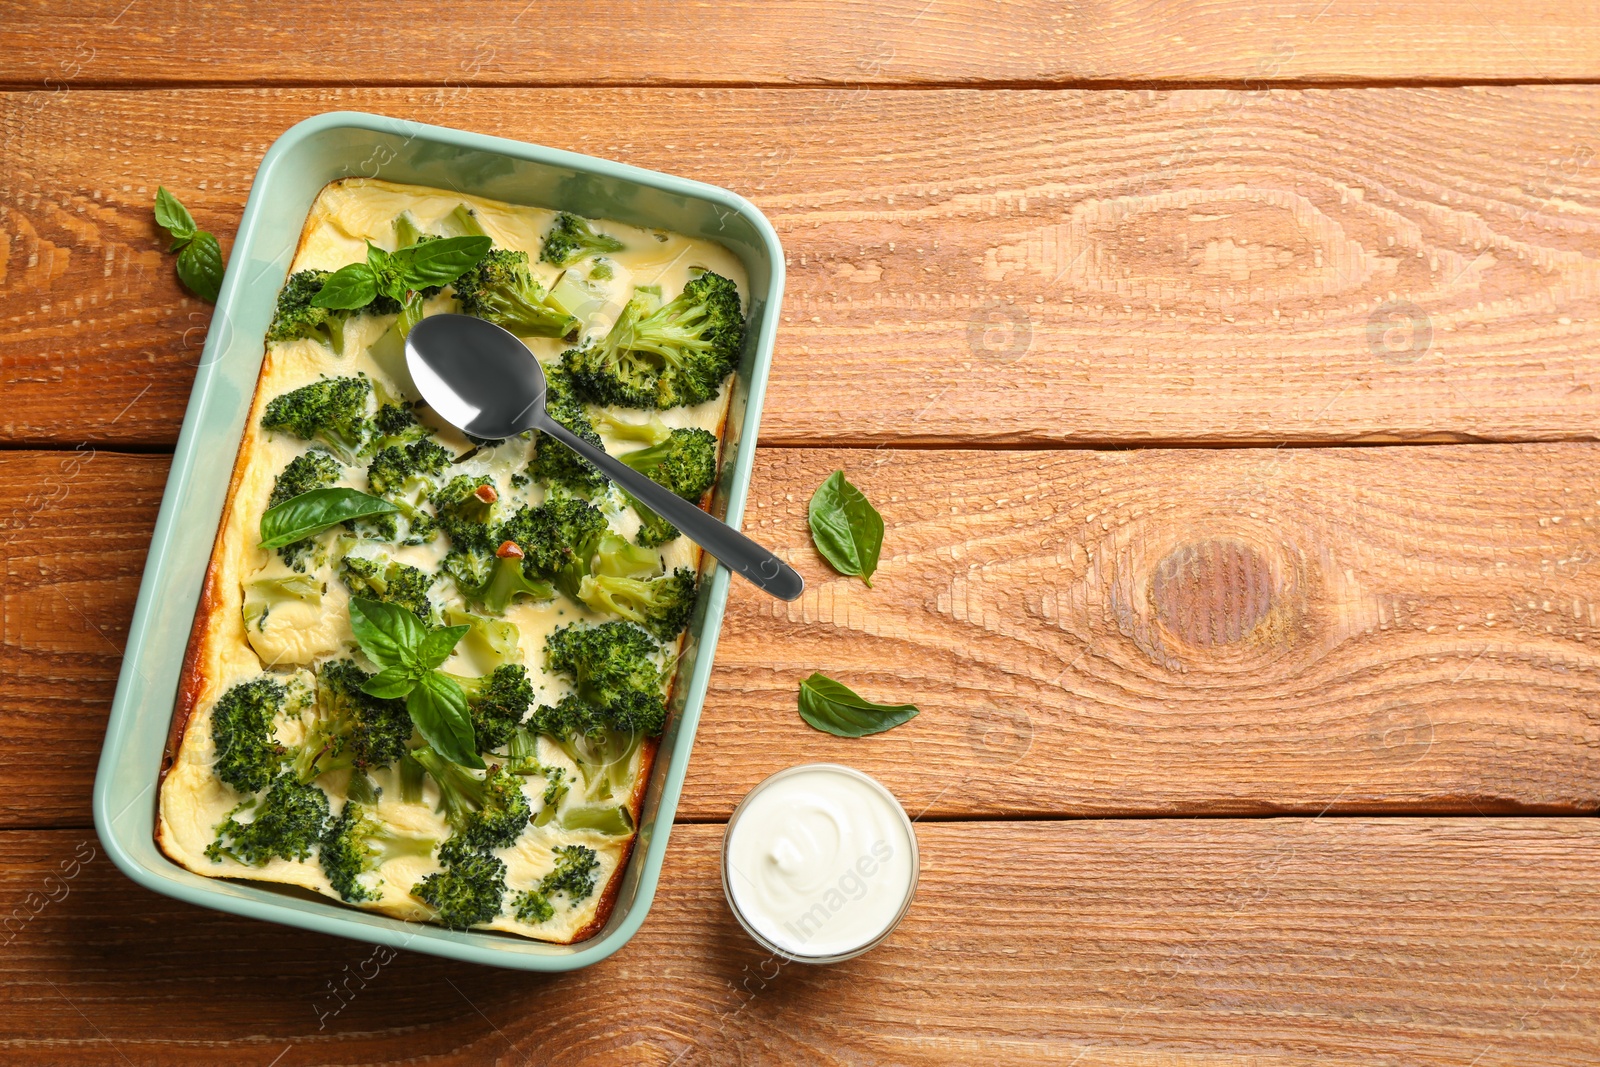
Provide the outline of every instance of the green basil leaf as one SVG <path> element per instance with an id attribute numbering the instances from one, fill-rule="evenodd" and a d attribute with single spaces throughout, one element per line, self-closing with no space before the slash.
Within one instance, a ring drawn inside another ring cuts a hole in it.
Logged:
<path id="1" fill-rule="evenodd" d="M 486 765 L 476 751 L 475 737 L 465 695 L 457 683 L 436 671 L 427 671 L 407 698 L 407 708 L 420 734 L 440 755 L 462 766 L 481 769 Z"/>
<path id="2" fill-rule="evenodd" d="M 361 687 L 363 692 L 382 699 L 396 699 L 406 696 L 417 684 L 417 674 L 403 666 L 388 666 L 366 681 Z"/>
<path id="3" fill-rule="evenodd" d="M 260 521 L 261 549 L 276 549 L 346 521 L 399 511 L 397 507 L 388 501 L 351 488 L 333 487 L 312 490 L 275 505 L 263 513 Z"/>
<path id="4" fill-rule="evenodd" d="M 334 309 L 358 309 L 372 302 L 377 294 L 377 284 L 375 274 L 367 264 L 353 263 L 341 268 L 325 279 L 322 287 L 312 299 L 312 306 Z"/>
<path id="5" fill-rule="evenodd" d="M 180 281 L 195 295 L 208 302 L 214 303 L 218 297 L 225 269 L 220 246 L 214 236 L 206 231 L 199 231 L 192 240 L 187 243 L 179 253 L 176 266 Z"/>
<path id="6" fill-rule="evenodd" d="M 883 518 L 857 488 L 846 480 L 842 471 L 835 471 L 816 491 L 810 501 L 808 515 L 813 541 L 820 554 L 841 574 L 859 576 L 869 588 L 879 560 L 884 532 Z"/>
<path id="7" fill-rule="evenodd" d="M 198 231 L 195 221 L 189 212 L 180 201 L 162 186 L 158 186 L 154 207 L 154 215 L 157 222 L 176 241 L 185 241 L 195 236 Z"/>
<path id="8" fill-rule="evenodd" d="M 853 738 L 883 732 L 910 720 L 918 714 L 919 708 L 910 704 L 884 705 L 867 700 L 840 683 L 819 673 L 814 673 L 800 684 L 798 700 L 799 715 L 810 725 L 819 730 L 836 736 Z"/>
<path id="9" fill-rule="evenodd" d="M 418 290 L 431 286 L 442 286 L 450 283 L 477 264 L 488 252 L 492 246 L 492 240 L 488 236 L 468 235 L 429 241 L 399 250 L 391 257 L 397 269 L 397 277 L 409 290 Z"/>
<path id="10" fill-rule="evenodd" d="M 469 625 L 462 624 L 438 629 L 429 632 L 418 649 L 418 660 L 423 667 L 430 669 L 437 668 L 447 660 L 455 646 L 470 629 Z"/>
<path id="11" fill-rule="evenodd" d="M 380 667 L 403 667 L 414 674 L 418 674 L 417 650 L 427 635 L 425 626 L 411 611 L 394 605 L 359 597 L 352 597 L 350 601 L 350 619 L 353 632 L 364 653 Z"/>

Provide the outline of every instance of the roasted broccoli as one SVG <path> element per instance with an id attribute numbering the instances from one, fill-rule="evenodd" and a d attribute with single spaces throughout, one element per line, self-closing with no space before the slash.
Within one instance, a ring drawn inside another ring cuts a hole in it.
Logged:
<path id="1" fill-rule="evenodd" d="M 440 811 L 457 831 L 452 840 L 460 839 L 473 847 L 490 848 L 509 847 L 528 825 L 532 807 L 522 790 L 519 777 L 502 768 L 491 767 L 482 779 L 426 747 L 413 751 L 413 756 L 435 781 L 440 791 Z"/>
<path id="2" fill-rule="evenodd" d="M 649 299 L 636 295 L 627 305 L 604 340 L 564 352 L 563 362 L 581 393 L 594 402 L 608 406 L 663 409 L 708 401 L 717 395 L 721 383 L 735 367 L 742 345 L 744 326 L 737 289 L 731 281 L 708 272 L 690 282 L 677 298 L 651 311 Z"/>
<path id="3" fill-rule="evenodd" d="M 276 774 L 286 750 L 274 737 L 276 716 L 291 710 L 291 694 L 288 686 L 268 676 L 236 684 L 213 706 L 211 714 L 211 734 L 215 749 L 214 771 L 222 781 L 242 793 L 254 793 L 266 787 Z"/>
<path id="4" fill-rule="evenodd" d="M 578 598 L 595 612 L 614 615 L 643 626 L 663 642 L 676 637 L 686 626 L 695 604 L 696 582 L 693 572 L 686 568 L 680 568 L 671 574 L 651 579 L 640 579 L 587 574 L 580 582 Z"/>
<path id="5" fill-rule="evenodd" d="M 324 378 L 275 397 L 267 405 L 261 421 L 262 427 L 269 431 L 282 432 L 304 440 L 319 442 L 329 448 L 345 463 L 352 463 L 369 445 L 373 428 L 367 409 L 373 392 L 370 380 L 363 374 L 350 377 Z"/>
<path id="6" fill-rule="evenodd" d="M 712 433 L 699 428 L 678 428 L 671 431 L 667 438 L 657 443 L 619 456 L 623 463 L 688 500 L 698 501 L 715 481 L 717 465 L 717 439 Z"/>
<path id="7" fill-rule="evenodd" d="M 649 548 L 655 548 L 668 543 L 680 536 L 680 530 L 631 494 L 624 491 L 622 495 L 638 516 L 640 524 L 636 534 L 637 545 Z"/>
<path id="8" fill-rule="evenodd" d="M 373 558 L 346 556 L 340 563 L 340 576 L 351 594 L 401 606 L 410 610 L 425 623 L 432 623 L 434 608 L 427 595 L 435 577 L 413 566 L 379 557 Z"/>
<path id="9" fill-rule="evenodd" d="M 449 928 L 462 930 L 492 921 L 499 913 L 506 889 L 505 883 L 506 867 L 503 861 L 483 849 L 475 847 L 457 836 L 448 840 L 440 850 L 441 870 L 424 878 L 412 888 L 411 894 L 436 909 L 438 921 Z"/>
<path id="10" fill-rule="evenodd" d="M 526 252 L 497 248 L 491 250 L 478 264 L 456 279 L 454 289 L 464 313 L 488 320 L 519 336 L 564 337 L 576 331 L 580 324 L 577 319 L 544 303 L 545 289 L 532 277 Z"/>
<path id="11" fill-rule="evenodd" d="M 355 903 L 380 900 L 382 880 L 370 877 L 385 863 L 393 859 L 408 857 L 425 858 L 431 855 L 438 842 L 430 838 L 419 838 L 396 834 L 358 802 L 348 801 L 338 817 L 329 824 L 319 846 L 319 858 L 322 868 L 333 887 L 345 901 Z"/>
<path id="12" fill-rule="evenodd" d="M 459 684 L 466 696 L 479 751 L 485 751 L 504 745 L 525 716 L 533 699 L 533 688 L 525 667 L 521 664 L 507 663 L 480 677 L 449 676 Z"/>
<path id="13" fill-rule="evenodd" d="M 290 774 L 283 774 L 274 779 L 264 798 L 248 800 L 232 811 L 217 828 L 217 837 L 204 853 L 214 862 L 220 862 L 224 856 L 248 865 L 259 866 L 274 858 L 303 860 L 308 858 L 323 836 L 329 816 L 329 806 L 326 794 L 314 784 L 302 783 Z M 253 808 L 253 819 L 242 823 L 235 817 L 239 812 Z"/>
<path id="14" fill-rule="evenodd" d="M 310 781 L 322 774 L 345 768 L 368 769 L 387 766 L 404 755 L 414 727 L 403 699 L 380 699 L 363 692 L 362 687 L 372 676 L 348 659 L 327 661 L 318 669 L 315 706 L 317 716 L 294 756 L 294 769 L 300 781 Z"/>
<path id="15" fill-rule="evenodd" d="M 378 539 L 406 544 L 421 544 L 431 540 L 437 529 L 436 518 L 420 506 L 436 489 L 437 481 L 452 461 L 451 453 L 431 438 L 423 438 L 402 446 L 392 445 L 379 449 L 368 466 L 369 491 L 398 506 L 400 511 L 359 520 L 353 525 L 356 532 Z M 405 518 L 406 526 L 402 534 L 399 521 Z"/>
<path id="16" fill-rule="evenodd" d="M 520 921 L 534 923 L 546 921 L 554 915 L 554 907 L 549 898 L 560 892 L 568 897 L 570 905 L 575 905 L 591 896 L 595 892 L 599 868 L 599 859 L 594 850 L 582 845 L 555 846 L 552 850 L 556 860 L 554 869 L 542 878 L 537 888 L 519 893 L 513 900 L 514 913 Z"/>
<path id="17" fill-rule="evenodd" d="M 570 624 L 551 633 L 545 647 L 545 668 L 570 676 L 575 683 L 577 695 L 603 712 L 610 727 L 626 731 L 636 730 L 653 736 L 660 733 L 665 723 L 666 712 L 662 688 L 663 672 L 653 656 L 658 648 L 648 633 L 631 623 L 619 621 L 592 625 Z"/>
<path id="18" fill-rule="evenodd" d="M 557 216 L 549 231 L 545 234 L 541 250 L 541 260 L 562 267 L 584 257 L 620 252 L 625 248 L 624 243 L 616 238 L 596 232 L 587 220 L 572 214 L 563 212 Z"/>
<path id="19" fill-rule="evenodd" d="M 607 521 L 599 509 L 583 500 L 567 497 L 553 497 L 537 507 L 523 507 L 502 525 L 498 535 L 501 539 L 513 541 L 525 554 L 525 566 L 530 572 L 545 577 L 553 577 L 572 561 L 592 552 L 597 541 L 608 529 Z"/>

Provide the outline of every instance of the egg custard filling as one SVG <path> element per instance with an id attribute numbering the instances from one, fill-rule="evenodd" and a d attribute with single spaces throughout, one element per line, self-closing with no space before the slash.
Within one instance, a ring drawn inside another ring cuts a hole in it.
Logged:
<path id="1" fill-rule="evenodd" d="M 391 916 L 572 944 L 604 925 L 631 849 L 698 586 L 701 550 L 562 445 L 535 432 L 501 441 L 469 440 L 419 401 L 404 365 L 404 335 L 425 315 L 452 312 L 483 316 L 522 338 L 549 378 L 549 412 L 570 430 L 703 507 L 717 477 L 732 375 L 742 347 L 747 284 L 740 262 L 722 246 L 673 234 L 373 179 L 334 181 L 315 200 L 278 302 L 186 657 L 160 794 L 157 840 L 166 855 L 199 875 L 284 883 Z"/>

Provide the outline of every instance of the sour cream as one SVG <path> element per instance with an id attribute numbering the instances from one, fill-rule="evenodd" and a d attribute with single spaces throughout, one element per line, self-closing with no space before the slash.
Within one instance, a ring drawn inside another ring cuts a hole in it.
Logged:
<path id="1" fill-rule="evenodd" d="M 860 955 L 886 938 L 909 908 L 918 879 L 919 861 L 916 841 L 909 819 L 893 795 L 873 778 L 842 765 L 820 763 L 795 766 L 767 778 L 748 794 L 730 818 L 723 845 L 723 883 L 731 909 L 749 934 L 770 950 L 798 962 L 827 963 Z"/>

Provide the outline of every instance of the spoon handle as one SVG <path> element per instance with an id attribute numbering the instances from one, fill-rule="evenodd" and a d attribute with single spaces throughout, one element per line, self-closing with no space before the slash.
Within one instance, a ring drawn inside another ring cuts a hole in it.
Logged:
<path id="1" fill-rule="evenodd" d="M 589 461 L 629 493 L 679 529 L 731 570 L 770 594 L 785 601 L 793 601 L 803 593 L 804 581 L 797 572 L 767 549 L 671 491 L 572 433 L 553 419 L 546 417 L 540 420 L 536 428 L 560 441 Z"/>

